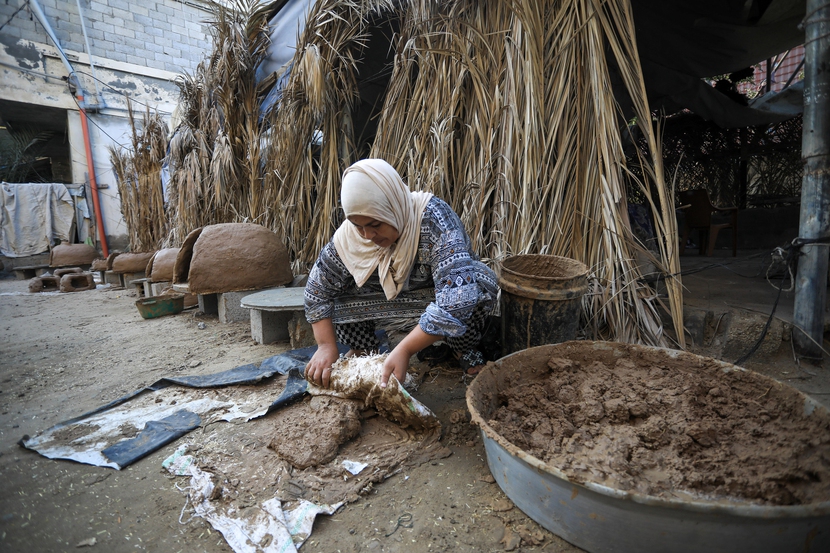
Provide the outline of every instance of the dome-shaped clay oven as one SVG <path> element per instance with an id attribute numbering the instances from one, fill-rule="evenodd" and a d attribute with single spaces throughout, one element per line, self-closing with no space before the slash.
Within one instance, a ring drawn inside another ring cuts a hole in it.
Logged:
<path id="1" fill-rule="evenodd" d="M 129 252 L 127 253 L 122 253 L 115 257 L 112 262 L 112 271 L 116 273 L 144 273 L 148 263 L 156 252 Z"/>
<path id="2" fill-rule="evenodd" d="M 223 293 L 232 291 L 257 290 L 288 284 L 293 280 L 288 252 L 278 236 L 263 226 L 250 223 L 228 223 L 208 226 L 192 231 L 187 237 L 179 252 L 174 269 L 174 283 L 189 283 L 189 292 L 197 294 Z"/>
<path id="3" fill-rule="evenodd" d="M 152 282 L 168 282 L 173 280 L 174 265 L 179 252 L 181 248 L 167 248 L 158 251 L 150 260 L 145 271 L 146 276 L 150 278 Z"/>
<path id="4" fill-rule="evenodd" d="M 62 244 L 54 247 L 50 252 L 49 263 L 50 267 L 62 267 L 71 266 L 90 265 L 99 255 L 95 248 L 87 244 Z"/>

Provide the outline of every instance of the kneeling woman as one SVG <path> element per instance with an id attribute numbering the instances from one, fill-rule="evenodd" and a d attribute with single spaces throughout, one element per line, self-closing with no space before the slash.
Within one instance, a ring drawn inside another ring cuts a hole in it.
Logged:
<path id="1" fill-rule="evenodd" d="M 411 192 L 393 167 L 381 159 L 365 159 L 350 166 L 343 174 L 341 201 L 346 219 L 323 250 L 310 272 L 305 291 L 305 312 L 319 347 L 306 367 L 306 377 L 319 385 L 328 387 L 331 365 L 339 358 L 336 341 L 351 347 L 350 354 L 361 354 L 378 348 L 374 321 L 419 317 L 419 324 L 391 351 L 384 364 L 381 386 L 385 387 L 391 374 L 404 381 L 411 356 L 440 339 L 447 343 L 468 373 L 473 374 L 486 362 L 478 347 L 485 321 L 492 310 L 498 294 L 497 276 L 471 251 L 471 242 L 458 216 L 443 200 L 424 192 Z"/>

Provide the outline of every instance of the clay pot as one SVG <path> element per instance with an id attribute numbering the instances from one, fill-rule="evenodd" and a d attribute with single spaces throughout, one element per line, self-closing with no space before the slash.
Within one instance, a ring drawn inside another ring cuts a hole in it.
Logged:
<path id="1" fill-rule="evenodd" d="M 60 279 L 63 276 L 67 274 L 80 273 L 85 272 L 79 267 L 72 267 L 70 268 L 57 269 L 53 272 L 53 276 L 54 276 Z"/>
<path id="2" fill-rule="evenodd" d="M 181 248 L 166 248 L 156 252 L 147 265 L 145 275 L 151 279 L 151 282 L 165 282 L 172 281 L 175 262 Z"/>
<path id="3" fill-rule="evenodd" d="M 93 290 L 96 288 L 93 277 L 91 273 L 85 272 L 87 273 L 69 273 L 62 276 L 59 284 L 61 292 L 71 292 Z"/>
<path id="4" fill-rule="evenodd" d="M 148 263 L 156 252 L 147 252 L 131 253 L 123 253 L 114 258 L 112 265 L 112 271 L 116 273 L 144 273 Z"/>
<path id="5" fill-rule="evenodd" d="M 255 290 L 285 285 L 292 281 L 289 255 L 279 236 L 261 225 L 246 223 L 229 223 L 207 226 L 193 231 L 187 237 L 178 254 L 174 268 L 174 283 L 188 283 L 190 292 L 197 294 L 223 293 L 232 291 Z"/>
<path id="6" fill-rule="evenodd" d="M 49 262 L 50 267 L 56 267 L 77 266 L 90 265 L 99 255 L 97 251 L 92 246 L 85 244 L 61 244 L 53 248 L 50 253 Z"/>
<path id="7" fill-rule="evenodd" d="M 60 284 L 60 278 L 53 276 L 43 276 L 39 277 L 36 277 L 30 280 L 28 286 L 29 293 L 47 292 L 52 291 L 58 291 Z"/>

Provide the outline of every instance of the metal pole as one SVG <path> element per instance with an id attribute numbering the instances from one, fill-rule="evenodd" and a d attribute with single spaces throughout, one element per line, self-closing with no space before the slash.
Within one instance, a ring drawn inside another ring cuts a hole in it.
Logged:
<path id="1" fill-rule="evenodd" d="M 799 237 L 805 240 L 830 238 L 830 69 L 830 0 L 807 0 L 805 21 L 805 68 L 802 155 L 804 170 L 802 186 Z M 823 337 L 825 304 L 827 297 L 828 247 L 827 243 L 802 246 L 799 258 L 795 289 L 793 342 L 796 353 L 804 357 L 818 360 L 822 358 L 821 346 Z"/>

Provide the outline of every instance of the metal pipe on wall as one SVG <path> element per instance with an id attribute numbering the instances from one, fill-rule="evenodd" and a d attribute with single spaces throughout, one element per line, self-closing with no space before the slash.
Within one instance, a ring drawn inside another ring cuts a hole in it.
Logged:
<path id="1" fill-rule="evenodd" d="M 54 44 L 60 57 L 69 73 L 70 80 L 77 88 L 77 96 L 82 125 L 90 184 L 92 191 L 92 196 L 100 245 L 104 258 L 109 255 L 97 184 L 87 119 L 83 89 L 80 82 L 77 78 L 75 71 L 64 52 L 53 30 L 37 0 L 28 0 L 33 12 Z"/>
<path id="2" fill-rule="evenodd" d="M 805 64 L 802 154 L 804 173 L 802 184 L 799 237 L 805 241 L 830 239 L 830 0 L 807 0 L 805 21 Z M 806 244 L 801 249 L 795 286 L 793 342 L 796 354 L 811 359 L 821 360 L 827 290 L 828 260 L 830 244 Z"/>

